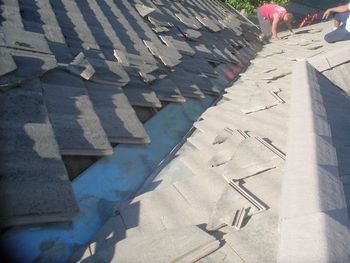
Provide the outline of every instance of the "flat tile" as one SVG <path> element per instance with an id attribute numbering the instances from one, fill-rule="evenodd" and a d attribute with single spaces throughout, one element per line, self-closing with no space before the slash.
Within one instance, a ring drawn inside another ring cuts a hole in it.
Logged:
<path id="1" fill-rule="evenodd" d="M 14 61 L 11 55 L 6 49 L 2 48 L 0 48 L 0 55 L 2 59 L 1 58 L 0 65 L 0 76 L 4 75 L 17 69 L 16 63 Z"/>
<path id="2" fill-rule="evenodd" d="M 101 124 L 107 135 L 109 140 L 114 143 L 149 143 L 150 140 L 142 124 L 137 117 L 136 113 L 130 104 L 122 89 L 101 84 L 86 83 L 87 90 L 97 115 L 101 122 Z"/>
<path id="3" fill-rule="evenodd" d="M 15 48 L 17 49 L 28 50 L 44 53 L 51 54 L 51 50 L 50 50 L 47 42 L 43 34 L 40 34 L 22 30 L 16 27 L 10 26 L 6 26 L 1 29 L 4 35 L 4 39 L 5 43 L 0 43 L 2 45 Z"/>
<path id="4" fill-rule="evenodd" d="M 82 88 L 75 88 L 67 86 L 60 86 L 52 84 L 44 84 L 44 96 L 46 105 L 47 105 L 50 118 L 60 149 L 61 154 L 66 155 L 109 155 L 113 153 L 105 132 L 101 125 L 101 123 L 97 116 L 86 90 Z"/>
<path id="5" fill-rule="evenodd" d="M 0 87 L 4 89 L 9 88 L 16 86 L 25 81 L 33 79 L 42 76 L 46 72 L 52 69 L 57 67 L 57 63 L 54 57 L 45 55 L 35 54 L 30 52 L 12 51 L 11 54 L 14 61 L 17 66 L 17 70 L 8 74 L 4 76 L 0 79 Z"/>
<path id="6" fill-rule="evenodd" d="M 184 98 L 176 84 L 171 80 L 169 79 L 163 79 L 165 80 L 160 80 L 151 85 L 152 91 L 153 89 L 157 96 L 161 101 L 184 102 L 185 102 L 185 98 Z"/>
<path id="7" fill-rule="evenodd" d="M 1 204 L 0 223 L 2 227 L 8 226 L 66 221 L 72 220 L 78 213 L 78 207 L 63 162 L 60 157 L 57 143 L 51 126 L 49 122 L 40 87 L 37 83 L 30 82 L 24 86 L 1 93 L 0 98 L 1 103 L 0 140 L 3 146 L 0 150 Z"/>

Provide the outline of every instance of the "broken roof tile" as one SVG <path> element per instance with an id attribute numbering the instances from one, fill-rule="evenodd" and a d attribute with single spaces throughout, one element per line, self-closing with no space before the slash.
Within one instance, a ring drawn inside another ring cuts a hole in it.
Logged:
<path id="1" fill-rule="evenodd" d="M 94 75 L 95 71 L 91 64 L 89 62 L 85 57 L 85 56 L 81 51 L 67 67 L 67 70 L 74 74 L 78 75 L 87 80 L 88 80 Z"/>
<path id="2" fill-rule="evenodd" d="M 156 9 L 145 5 L 143 4 L 135 4 L 135 7 L 137 11 L 140 15 L 140 16 L 144 17 L 155 11 Z"/>

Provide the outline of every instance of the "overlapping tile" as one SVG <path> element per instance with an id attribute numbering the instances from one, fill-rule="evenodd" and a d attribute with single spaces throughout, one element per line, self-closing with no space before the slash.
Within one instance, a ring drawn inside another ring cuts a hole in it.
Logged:
<path id="1" fill-rule="evenodd" d="M 103 128 L 107 135 L 110 142 L 115 143 L 149 143 L 150 140 L 142 124 L 137 117 L 127 98 L 124 94 L 122 89 L 117 87 L 92 83 L 85 83 L 94 108 Z"/>
<path id="2" fill-rule="evenodd" d="M 49 150 L 57 143 L 54 158 L 58 159 L 60 164 L 53 164 L 51 168 L 57 170 L 56 175 L 61 175 L 62 164 L 58 153 L 65 155 L 107 155 L 112 153 L 110 142 L 119 143 L 148 143 L 149 139 L 132 106 L 152 108 L 162 108 L 161 101 L 170 102 L 184 102 L 186 97 L 202 99 L 205 94 L 218 95 L 235 77 L 228 62 L 238 63 L 239 58 L 231 54 L 232 49 L 219 42 L 234 35 L 233 31 L 212 21 L 224 18 L 228 11 L 218 2 L 202 1 L 180 2 L 158 1 L 113 1 L 91 0 L 80 2 L 65 0 L 53 1 L 21 1 L 19 5 L 16 1 L 2 1 L 9 9 L 2 12 L 1 16 L 7 20 L 1 24 L 8 27 L 17 26 L 23 32 L 22 37 L 31 47 L 19 46 L 26 51 L 10 51 L 17 68 L 13 66 L 6 71 L 6 79 L 1 78 L 5 85 L 17 85 L 21 82 L 40 76 L 43 87 L 43 95 L 48 114 L 41 128 L 34 127 L 48 140 L 40 140 L 40 154 L 46 154 L 41 149 L 47 144 Z M 191 209 L 188 223 L 195 217 L 198 223 L 205 223 L 215 203 L 222 193 L 222 186 L 227 186 L 226 181 L 213 169 L 202 168 L 198 162 L 188 157 L 186 166 L 203 171 L 204 177 L 175 183 L 177 189 L 170 190 L 170 196 L 166 190 L 163 196 L 181 207 L 189 207 L 183 200 L 183 195 L 197 209 Z M 149 222 L 145 211 L 146 224 L 136 230 L 132 230 L 135 240 L 141 240 L 138 230 L 144 231 L 153 227 L 162 227 L 159 221 Z M 194 43 L 208 45 L 207 54 L 214 53 L 212 57 L 199 56 L 195 50 Z M 169 227 L 176 225 L 178 220 L 171 211 L 161 220 Z M 39 60 L 28 68 L 28 63 L 17 58 L 18 54 Z M 203 247 L 212 251 L 218 248 L 218 241 Z M 12 31 L 6 34 L 21 44 L 16 38 L 20 35 Z M 181 257 L 182 260 L 189 259 L 194 260 L 206 255 L 195 252 L 196 258 Z M 156 194 L 149 203 L 150 207 L 158 207 L 152 201 L 160 201 Z M 61 193 L 57 185 L 47 189 L 53 193 Z M 159 31 L 167 31 L 163 36 L 164 46 L 158 37 Z M 144 7 L 135 9 L 135 3 L 149 5 L 150 9 Z M 243 65 L 248 61 L 252 47 L 247 47 L 246 60 Z M 205 191 L 210 195 L 210 205 L 206 204 Z M 61 189 L 68 189 L 69 184 L 65 180 Z M 27 164 L 20 163 L 21 168 L 30 170 Z M 216 32 L 217 37 L 210 37 L 210 30 Z M 201 213 L 197 215 L 198 207 L 205 207 Z M 57 66 L 56 59 L 59 63 L 60 70 L 51 70 Z M 186 112 L 196 110 L 187 105 Z M 221 187 L 212 188 L 212 181 Z M 73 70 L 79 77 L 65 71 Z M 67 206 L 68 210 L 77 212 L 71 206 Z M 62 220 L 48 218 L 47 222 Z M 195 17 L 200 16 L 204 26 Z M 70 196 L 68 190 L 61 195 Z M 173 213 L 180 215 L 183 211 L 179 210 Z M 177 233 L 187 230 L 180 227 Z M 73 214 L 69 214 L 65 219 L 71 219 Z M 148 239 L 154 233 L 146 233 Z M 43 171 L 47 167 L 38 165 Z M 31 134 L 32 125 L 27 127 Z M 232 77 L 225 76 L 225 70 Z M 193 238 L 199 240 L 194 232 Z M 197 185 L 196 191 L 190 191 Z M 27 101 L 32 102 L 34 96 Z M 163 212 L 159 208 L 159 216 Z M 28 115 L 23 114 L 19 119 Z M 4 45 L 10 44 L 3 41 Z M 109 248 L 114 249 L 114 244 Z M 102 254 L 107 253 L 107 248 Z"/>
<path id="3" fill-rule="evenodd" d="M 78 214 L 78 208 L 64 165 L 60 156 L 57 143 L 45 107 L 40 82 L 36 81 L 24 85 L 17 89 L 13 89 L 1 94 L 1 113 L 0 129 L 2 146 L 0 151 L 1 159 L 0 165 L 2 202 L 1 207 L 1 227 L 26 224 L 66 221 L 72 220 Z"/>
<path id="4" fill-rule="evenodd" d="M 160 80 L 154 83 L 151 87 L 157 95 L 160 100 L 162 101 L 183 102 L 186 100 L 181 93 L 178 87 L 175 82 L 174 82 L 170 79 L 163 79 L 165 80 Z"/>
<path id="5" fill-rule="evenodd" d="M 4 75 L 17 69 L 16 63 L 14 61 L 11 55 L 8 51 L 8 50 L 4 48 L 0 48 L 0 55 L 2 59 L 0 63 L 1 63 L 0 76 Z"/>
<path id="6" fill-rule="evenodd" d="M 109 143 L 105 132 L 102 127 L 99 119 L 96 114 L 87 92 L 82 82 L 77 79 L 75 85 L 74 83 L 63 85 L 56 84 L 56 72 L 51 72 L 42 79 L 43 83 L 45 101 L 60 149 L 61 154 L 72 155 L 108 155 L 112 154 L 112 149 Z M 70 73 L 58 72 L 63 78 L 62 82 L 67 82 L 66 75 Z"/>
<path id="7" fill-rule="evenodd" d="M 1 89 L 5 89 L 9 88 L 14 87 L 25 81 L 33 79 L 41 76 L 48 71 L 57 67 L 57 63 L 55 58 L 53 56 L 49 56 L 44 54 L 37 54 L 25 51 L 11 50 L 10 52 L 14 61 L 17 65 L 17 69 L 8 74 L 1 77 L 0 82 Z"/>

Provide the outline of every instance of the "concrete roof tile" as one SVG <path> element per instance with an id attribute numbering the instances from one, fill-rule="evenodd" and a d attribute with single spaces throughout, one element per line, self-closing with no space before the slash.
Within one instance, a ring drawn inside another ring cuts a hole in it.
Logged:
<path id="1" fill-rule="evenodd" d="M 1 61 L 0 76 L 4 75 L 17 69 L 16 63 L 14 61 L 10 53 L 4 48 L 0 48 L 0 55 L 2 59 Z"/>
<path id="2" fill-rule="evenodd" d="M 121 143 L 125 142 L 132 143 L 142 143 L 149 142 L 150 140 L 142 124 L 137 117 L 136 113 L 130 104 L 127 98 L 123 93 L 123 89 L 109 86 L 102 86 L 99 84 L 87 83 L 86 85 L 88 93 L 98 117 L 100 118 L 101 124 L 107 135 L 110 142 L 115 143 Z"/>
<path id="3" fill-rule="evenodd" d="M 1 227 L 6 226 L 71 220 L 78 214 L 78 208 L 68 178 L 64 165 L 61 158 L 52 128 L 49 122 L 40 87 L 34 82 L 30 82 L 28 91 L 24 87 L 7 91 L 1 95 L 2 118 L 0 126 L 2 145 L 6 145 L 0 149 L 1 160 L 1 192 L 2 196 Z"/>
<path id="4" fill-rule="evenodd" d="M 151 87 L 157 95 L 160 100 L 162 101 L 183 102 L 186 100 L 181 93 L 175 82 L 169 79 L 163 79 L 165 80 L 160 80 L 153 84 Z"/>
<path id="5" fill-rule="evenodd" d="M 101 125 L 85 88 L 75 88 L 64 86 L 59 86 L 51 84 L 43 84 L 45 102 L 48 108 L 49 115 L 59 144 L 61 153 L 70 155 L 74 154 L 87 155 L 108 155 L 112 153 L 112 149 L 109 143 L 106 135 Z"/>
<path id="6" fill-rule="evenodd" d="M 117 248 L 124 252 L 112 255 L 112 259 L 122 262 L 127 262 L 130 260 L 142 262 L 149 262 L 150 260 L 154 262 L 163 262 L 164 256 L 158 252 L 161 250 L 167 255 L 166 260 L 174 261 L 193 262 L 214 251 L 219 247 L 219 242 L 209 235 L 195 226 L 188 226 L 188 227 L 169 230 L 165 230 L 150 234 L 142 234 L 122 241 L 118 243 Z M 107 249 L 93 256 L 100 260 L 104 260 L 109 257 L 110 251 Z M 142 253 L 142 259 L 134 253 L 131 253 L 136 249 Z"/>
<path id="7" fill-rule="evenodd" d="M 9 74 L 3 76 L 0 80 L 0 86 L 4 89 L 14 87 L 21 83 L 25 81 L 34 79 L 43 75 L 48 71 L 57 67 L 57 63 L 54 57 L 42 54 L 37 54 L 29 52 L 23 51 L 11 51 L 12 57 L 17 66 L 17 69 Z"/>

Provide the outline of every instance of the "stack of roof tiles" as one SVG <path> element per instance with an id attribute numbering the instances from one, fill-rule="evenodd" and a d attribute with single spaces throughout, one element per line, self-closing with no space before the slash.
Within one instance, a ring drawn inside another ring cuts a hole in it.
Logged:
<path id="1" fill-rule="evenodd" d="M 61 155 L 102 156 L 113 154 L 111 143 L 150 143 L 149 138 L 133 107 L 160 108 L 164 102 L 184 102 L 188 98 L 202 99 L 207 95 L 218 95 L 235 77 L 237 72 L 246 66 L 259 46 L 254 40 L 255 28 L 218 0 L 212 1 L 145 1 L 89 0 L 83 1 L 57 0 L 0 0 L 0 31 L 0 103 L 1 107 L 0 124 L 0 189 L 1 208 L 0 219 L 2 226 L 72 220 L 79 212 Z"/>

